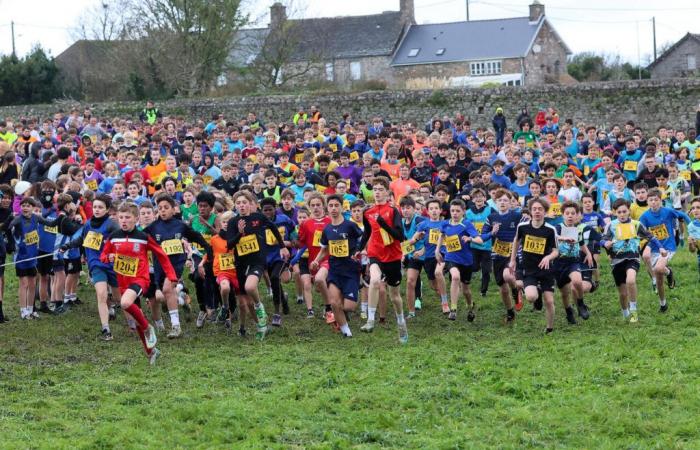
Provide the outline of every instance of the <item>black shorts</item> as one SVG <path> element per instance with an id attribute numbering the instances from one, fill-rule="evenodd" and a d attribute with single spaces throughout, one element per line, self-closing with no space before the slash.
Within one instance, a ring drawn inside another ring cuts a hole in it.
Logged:
<path id="1" fill-rule="evenodd" d="M 38 253 L 39 258 L 37 260 L 37 270 L 40 275 L 44 276 L 53 274 L 53 261 L 51 257 L 43 256 L 50 253 L 39 250 Z"/>
<path id="2" fill-rule="evenodd" d="M 460 278 L 460 282 L 464 284 L 470 284 L 473 270 L 473 265 L 467 266 L 456 263 L 450 262 L 446 262 L 445 265 L 446 268 L 449 272 L 452 268 L 456 268 L 459 272 Z"/>
<path id="3" fill-rule="evenodd" d="M 424 266 L 424 261 L 412 258 L 406 258 L 404 261 L 404 268 L 407 269 L 411 269 L 416 270 L 419 272 L 421 272 Z"/>
<path id="4" fill-rule="evenodd" d="M 508 265 L 509 260 L 505 258 L 499 258 L 493 260 L 493 270 L 494 276 L 497 286 L 502 286 L 505 282 L 503 274 Z"/>
<path id="5" fill-rule="evenodd" d="M 589 267 L 583 262 L 580 263 L 582 279 L 585 283 L 586 282 L 592 283 L 593 279 L 593 273 L 597 266 L 594 259 L 593 263 L 594 263 L 593 267 Z"/>
<path id="6" fill-rule="evenodd" d="M 435 257 L 431 258 L 424 259 L 423 263 L 423 267 L 427 276 L 428 280 L 433 281 L 436 279 L 435 273 L 437 265 L 437 261 Z"/>
<path id="7" fill-rule="evenodd" d="M 59 272 L 65 272 L 65 265 L 64 261 L 67 261 L 64 259 L 53 259 L 52 264 L 52 274 L 55 274 L 54 275 Z"/>
<path id="8" fill-rule="evenodd" d="M 557 288 L 561 290 L 565 286 L 571 282 L 570 275 L 573 272 L 579 272 L 580 274 L 581 268 L 579 262 L 565 262 L 557 261 L 556 265 L 554 268 L 555 277 L 557 286 Z"/>
<path id="9" fill-rule="evenodd" d="M 473 263 L 473 272 L 477 272 L 480 271 L 488 273 L 492 270 L 491 250 L 473 249 L 472 247 Z"/>
<path id="10" fill-rule="evenodd" d="M 143 290 L 141 286 L 135 283 L 130 285 L 127 288 L 127 290 L 131 290 L 135 292 L 137 297 L 136 302 L 138 302 L 139 297 L 143 295 Z M 140 301 L 138 304 L 140 308 Z"/>
<path id="11" fill-rule="evenodd" d="M 157 284 L 157 280 L 152 272 L 150 275 L 150 280 L 148 288 L 144 294 L 142 288 L 139 292 L 138 290 L 140 296 L 142 293 L 144 297 L 148 299 L 153 298 L 156 296 L 156 292 L 159 288 Z M 137 285 L 133 285 L 129 287 L 131 290 L 132 286 L 136 286 Z"/>
<path id="12" fill-rule="evenodd" d="M 524 273 L 523 281 L 524 287 L 532 286 L 539 287 L 544 292 L 554 292 L 554 287 L 555 277 L 553 272 L 549 270 L 545 271 L 540 271 L 525 275 Z"/>
<path id="13" fill-rule="evenodd" d="M 301 258 L 299 261 L 299 267 L 300 275 L 310 275 L 309 263 L 309 259 L 307 258 Z"/>
<path id="14" fill-rule="evenodd" d="M 79 274 L 82 269 L 81 258 L 76 258 L 74 259 L 64 259 L 64 265 L 66 274 Z"/>
<path id="15" fill-rule="evenodd" d="M 384 281 L 386 282 L 388 286 L 396 287 L 400 285 L 402 280 L 401 265 L 401 261 L 399 260 L 388 262 L 383 262 L 378 260 L 374 258 L 370 258 L 370 266 L 374 264 L 378 265 L 379 268 L 382 273 Z"/>
<path id="16" fill-rule="evenodd" d="M 162 269 L 159 264 L 155 264 L 153 274 L 151 274 L 151 279 L 155 281 L 155 285 L 158 289 L 162 290 L 164 286 L 164 283 L 167 277 Z M 177 265 L 173 265 L 173 267 L 175 274 L 178 279 L 182 279 L 182 277 L 184 270 L 184 263 Z"/>
<path id="17" fill-rule="evenodd" d="M 37 275 L 37 271 L 36 267 L 26 268 L 24 269 L 15 267 L 16 272 L 16 276 L 19 277 L 32 277 Z"/>
<path id="18" fill-rule="evenodd" d="M 3 247 L 1 252 L 0 250 L 0 277 L 3 277 L 5 273 L 5 267 L 7 266 L 3 265 L 6 263 L 6 253 Z"/>
<path id="19" fill-rule="evenodd" d="M 639 260 L 627 259 L 618 263 L 613 266 L 612 273 L 616 286 L 620 286 L 626 283 L 626 274 L 628 269 L 632 269 L 635 271 L 639 271 L 640 265 Z"/>
<path id="20" fill-rule="evenodd" d="M 265 271 L 265 267 L 262 265 L 252 265 L 245 267 L 238 267 L 236 271 L 236 275 L 238 280 L 240 290 L 245 293 L 245 287 L 248 276 L 256 275 L 261 280 Z"/>

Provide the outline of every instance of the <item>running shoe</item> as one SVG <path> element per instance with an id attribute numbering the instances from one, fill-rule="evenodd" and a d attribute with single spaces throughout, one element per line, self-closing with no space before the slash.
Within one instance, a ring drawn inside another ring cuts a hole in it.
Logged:
<path id="1" fill-rule="evenodd" d="M 50 313 L 51 311 L 48 306 L 46 302 L 42 302 L 40 303 L 40 307 L 38 310 L 39 312 L 46 313 Z"/>
<path id="2" fill-rule="evenodd" d="M 598 288 L 599 286 L 599 282 L 597 281 L 593 281 L 591 284 L 590 293 L 594 293 Z"/>
<path id="3" fill-rule="evenodd" d="M 227 318 L 224 323 L 225 329 L 228 331 L 226 332 L 230 332 L 232 327 L 232 322 L 230 318 Z"/>
<path id="4" fill-rule="evenodd" d="M 523 307 L 523 303 L 522 296 L 523 293 L 521 289 L 518 289 L 515 303 L 515 308 L 517 312 L 521 311 Z"/>
<path id="5" fill-rule="evenodd" d="M 371 320 L 368 320 L 365 325 L 363 325 L 360 329 L 361 331 L 366 332 L 371 332 L 374 330 L 375 326 L 375 321 Z"/>
<path id="6" fill-rule="evenodd" d="M 652 280 L 652 289 L 654 293 L 654 294 L 658 294 L 658 292 L 656 282 L 655 280 Z"/>
<path id="7" fill-rule="evenodd" d="M 267 329 L 266 325 L 261 325 L 263 324 L 258 323 L 256 327 L 256 339 L 260 341 L 262 341 L 265 337 L 267 330 Z"/>
<path id="8" fill-rule="evenodd" d="M 361 319 L 363 320 L 367 320 L 368 316 L 366 311 L 361 311 L 360 316 Z"/>
<path id="9" fill-rule="evenodd" d="M 475 319 L 475 313 L 473 309 L 470 309 L 467 316 L 467 320 L 470 322 L 473 322 Z"/>
<path id="10" fill-rule="evenodd" d="M 404 320 L 403 324 L 398 324 L 399 336 L 399 343 L 402 344 L 406 344 L 408 341 L 408 334 L 407 325 Z"/>
<path id="11" fill-rule="evenodd" d="M 157 342 L 156 330 L 153 326 L 149 324 L 149 325 L 145 333 L 144 332 L 144 337 L 146 342 L 146 346 L 149 350 L 154 348 Z"/>
<path id="12" fill-rule="evenodd" d="M 225 321 L 228 316 L 228 308 L 224 307 L 220 307 L 222 308 L 219 308 L 218 313 L 216 320 L 217 323 L 222 323 Z"/>
<path id="13" fill-rule="evenodd" d="M 246 329 L 241 327 L 240 329 L 239 327 L 238 335 L 243 338 L 246 337 Z"/>
<path id="14" fill-rule="evenodd" d="M 297 296 L 297 304 L 303 304 L 304 302 L 304 301 L 303 297 L 299 296 Z"/>
<path id="15" fill-rule="evenodd" d="M 516 316 L 514 311 L 510 310 L 506 314 L 504 322 L 507 324 L 511 324 L 514 323 Z"/>
<path id="16" fill-rule="evenodd" d="M 198 328 L 202 328 L 204 325 L 206 318 L 206 312 L 202 311 L 200 311 L 197 317 L 196 322 L 196 327 Z"/>
<path id="17" fill-rule="evenodd" d="M 314 310 L 312 309 L 308 309 L 306 318 L 309 319 L 313 319 L 315 316 Z"/>
<path id="18" fill-rule="evenodd" d="M 155 365 L 157 360 L 161 353 L 157 348 L 153 348 L 149 356 L 149 364 L 153 366 L 154 365 Z"/>
<path id="19" fill-rule="evenodd" d="M 175 339 L 181 337 L 182 333 L 182 331 L 180 325 L 176 325 L 172 326 L 171 331 L 166 336 L 170 339 Z"/>
<path id="20" fill-rule="evenodd" d="M 326 311 L 324 315 L 327 324 L 331 324 L 335 323 L 335 319 L 334 315 L 332 311 Z"/>
<path id="21" fill-rule="evenodd" d="M 669 288 L 670 289 L 674 289 L 676 286 L 676 281 L 672 270 L 670 267 L 668 268 L 669 272 L 666 276 L 666 281 Z"/>
<path id="22" fill-rule="evenodd" d="M 165 326 L 163 322 L 161 321 L 156 321 L 155 323 L 155 327 L 157 331 L 161 332 L 165 331 Z"/>
<path id="23" fill-rule="evenodd" d="M 259 307 L 255 309 L 255 312 L 258 319 L 258 324 L 263 327 L 266 327 L 267 323 L 267 315 L 263 304 L 261 302 Z"/>
<path id="24" fill-rule="evenodd" d="M 111 341 L 113 340 L 113 336 L 111 332 L 109 330 L 105 329 L 104 328 L 101 332 L 101 340 L 106 341 Z"/>
<path id="25" fill-rule="evenodd" d="M 422 302 L 420 298 L 417 298 L 415 301 L 415 309 L 416 311 L 420 311 L 422 308 Z"/>
<path id="26" fill-rule="evenodd" d="M 108 310 L 109 317 L 109 321 L 114 321 L 116 318 L 116 312 L 114 307 L 112 306 L 110 306 Z"/>
<path id="27" fill-rule="evenodd" d="M 456 320 L 457 317 L 456 312 L 455 310 L 451 310 L 448 315 L 448 319 L 453 321 Z"/>
<path id="28" fill-rule="evenodd" d="M 407 319 L 411 319 L 416 317 L 416 313 L 414 312 L 409 311 L 406 317 Z"/>
<path id="29" fill-rule="evenodd" d="M 277 314 L 274 314 L 272 317 L 271 325 L 276 327 L 280 327 L 282 322 L 282 318 L 281 315 Z"/>
<path id="30" fill-rule="evenodd" d="M 32 313 L 30 314 L 32 318 L 37 319 L 41 318 L 40 317 L 38 312 L 36 311 L 32 311 Z"/>
<path id="31" fill-rule="evenodd" d="M 443 302 L 442 304 L 441 302 L 442 312 L 444 314 L 449 314 L 450 312 L 450 308 L 448 303 L 447 302 Z"/>
<path id="32" fill-rule="evenodd" d="M 569 324 L 574 325 L 578 322 L 576 321 L 575 317 L 573 307 L 570 306 L 566 308 L 566 318 Z"/>
<path id="33" fill-rule="evenodd" d="M 660 313 L 664 313 L 667 312 L 668 308 L 668 302 L 663 305 L 660 305 L 659 311 Z"/>
<path id="34" fill-rule="evenodd" d="M 629 320 L 630 323 L 637 323 L 638 321 L 638 314 L 636 310 L 634 311 L 630 311 L 630 315 Z"/>
<path id="35" fill-rule="evenodd" d="M 81 305 L 83 302 L 77 297 L 76 297 L 70 302 L 74 305 Z"/>
<path id="36" fill-rule="evenodd" d="M 578 315 L 584 320 L 588 320 L 590 316 L 590 313 L 587 305 L 582 301 L 577 304 Z"/>

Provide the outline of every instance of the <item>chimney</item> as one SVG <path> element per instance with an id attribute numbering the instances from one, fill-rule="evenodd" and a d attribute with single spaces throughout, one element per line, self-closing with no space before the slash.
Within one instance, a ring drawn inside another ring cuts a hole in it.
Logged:
<path id="1" fill-rule="evenodd" d="M 402 22 L 405 24 L 415 24 L 414 0 L 400 0 L 400 9 Z"/>
<path id="2" fill-rule="evenodd" d="M 545 6 L 538 1 L 539 0 L 534 0 L 532 4 L 529 5 L 529 22 L 538 22 L 543 15 L 544 17 L 545 11 Z"/>
<path id="3" fill-rule="evenodd" d="M 270 8 L 270 28 L 275 29 L 283 23 L 287 18 L 286 11 L 286 7 L 279 2 L 275 2 Z"/>

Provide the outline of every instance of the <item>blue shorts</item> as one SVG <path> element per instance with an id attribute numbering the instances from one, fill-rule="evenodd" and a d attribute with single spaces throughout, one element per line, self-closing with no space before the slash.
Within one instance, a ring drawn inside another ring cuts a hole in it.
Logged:
<path id="1" fill-rule="evenodd" d="M 118 287 L 116 275 L 114 271 L 106 268 L 100 267 L 95 267 L 90 270 L 90 277 L 93 284 L 100 282 L 107 282 L 109 286 Z"/>
<path id="2" fill-rule="evenodd" d="M 359 297 L 360 279 L 359 273 L 348 276 L 344 274 L 338 274 L 330 271 L 328 275 L 327 282 L 328 286 L 332 284 L 341 291 L 343 298 L 352 301 L 357 302 Z"/>
<path id="3" fill-rule="evenodd" d="M 579 272 L 580 274 L 582 268 L 580 262 L 570 262 L 562 260 L 558 260 L 554 265 L 554 270 L 556 283 L 558 289 L 562 289 L 565 286 L 571 282 L 570 275 L 573 272 Z"/>

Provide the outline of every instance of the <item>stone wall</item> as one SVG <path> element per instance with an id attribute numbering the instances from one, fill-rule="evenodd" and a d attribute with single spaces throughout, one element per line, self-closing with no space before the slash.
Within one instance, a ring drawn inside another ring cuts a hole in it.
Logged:
<path id="1" fill-rule="evenodd" d="M 536 53 L 531 49 L 527 56 L 524 58 L 525 72 L 525 85 L 541 84 L 554 81 L 558 82 L 560 74 L 566 73 L 566 67 L 567 59 L 566 50 L 562 43 L 547 21 L 545 21 L 536 37 L 533 47 L 538 44 L 541 50 Z"/>
<path id="2" fill-rule="evenodd" d="M 558 110 L 562 119 L 569 118 L 592 125 L 609 127 L 613 124 L 631 120 L 648 130 L 664 124 L 680 128 L 694 126 L 696 108 L 700 99 L 700 79 L 671 79 L 597 83 L 585 83 L 569 86 L 552 85 L 517 87 L 502 87 L 494 89 L 458 89 L 405 91 L 378 91 L 355 94 L 241 97 L 206 99 L 178 99 L 159 103 L 158 106 L 164 114 L 184 115 L 190 119 L 199 118 L 209 119 L 214 113 L 223 112 L 227 118 L 244 117 L 248 111 L 256 111 L 264 121 L 289 121 L 298 106 L 317 105 L 326 118 L 338 120 L 345 111 L 351 113 L 355 119 L 369 120 L 375 114 L 392 121 L 409 121 L 421 125 L 435 115 L 443 116 L 461 112 L 472 121 L 474 126 L 488 126 L 498 106 L 503 107 L 510 127 L 515 125 L 514 120 L 521 106 L 528 106 L 533 116 L 539 106 L 552 106 Z M 6 107 L 0 108 L 0 117 L 35 116 L 45 117 L 61 109 L 67 111 L 72 106 L 86 106 L 73 102 L 59 102 L 54 104 Z M 98 116 L 135 117 L 143 107 L 142 103 L 128 102 L 89 104 Z"/>

